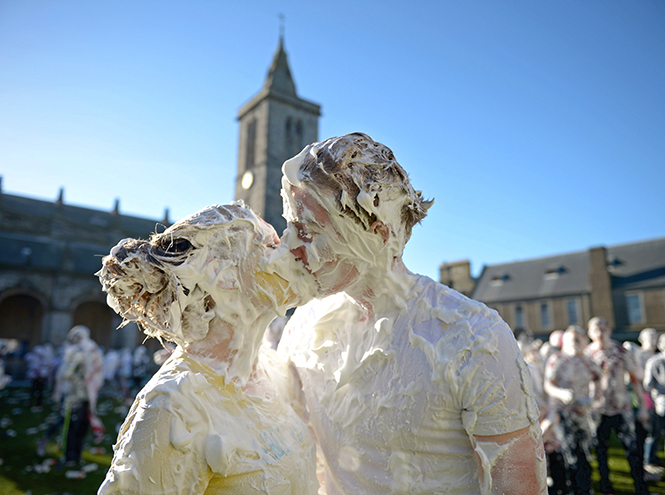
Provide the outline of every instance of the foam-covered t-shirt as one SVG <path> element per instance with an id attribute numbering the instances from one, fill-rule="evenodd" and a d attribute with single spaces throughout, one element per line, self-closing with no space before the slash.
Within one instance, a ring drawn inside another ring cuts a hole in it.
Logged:
<path id="1" fill-rule="evenodd" d="M 130 494 L 252 494 L 289 495 L 316 494 L 318 487 L 315 470 L 316 456 L 315 444 L 306 426 L 284 399 L 284 394 L 279 392 L 271 399 L 251 396 L 178 348 L 140 392 L 119 432 L 111 467 L 97 494 L 102 495 L 115 493 Z M 271 380 L 284 378 L 283 371 L 269 365 L 277 361 L 262 360 L 263 367 Z"/>
<path id="2" fill-rule="evenodd" d="M 358 305 L 344 293 L 311 302 L 297 310 L 287 325 L 278 351 L 290 357 L 298 371 L 308 415 L 326 461 L 326 487 L 328 495 L 372 493 L 462 494 L 471 495 L 480 493 L 478 468 L 470 436 L 487 436 L 513 432 L 535 424 L 539 415 L 527 367 L 510 329 L 493 310 L 421 275 L 402 306 L 387 314 L 366 319 Z"/>

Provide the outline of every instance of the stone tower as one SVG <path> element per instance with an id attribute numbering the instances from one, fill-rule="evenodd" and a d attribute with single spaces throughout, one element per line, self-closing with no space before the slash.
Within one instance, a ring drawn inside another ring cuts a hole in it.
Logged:
<path id="1" fill-rule="evenodd" d="M 235 188 L 235 198 L 243 200 L 265 220 L 273 226 L 280 235 L 287 224 L 282 216 L 281 183 L 281 167 L 283 162 L 299 152 L 308 144 L 318 141 L 318 121 L 321 106 L 298 97 L 287 59 L 282 36 L 262 90 L 240 108 L 237 118 L 240 124 L 237 174 Z"/>

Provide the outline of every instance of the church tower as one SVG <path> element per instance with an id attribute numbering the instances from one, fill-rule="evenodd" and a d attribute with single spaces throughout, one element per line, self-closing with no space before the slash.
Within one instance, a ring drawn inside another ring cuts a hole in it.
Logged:
<path id="1" fill-rule="evenodd" d="M 318 140 L 318 119 L 321 113 L 319 105 L 298 97 L 287 59 L 282 35 L 262 90 L 248 102 L 240 108 L 237 118 L 240 124 L 237 174 L 235 189 L 235 199 L 242 199 L 265 220 L 273 226 L 280 236 L 287 223 L 282 216 L 281 183 L 281 167 L 284 161 L 299 153 L 307 145 Z"/>

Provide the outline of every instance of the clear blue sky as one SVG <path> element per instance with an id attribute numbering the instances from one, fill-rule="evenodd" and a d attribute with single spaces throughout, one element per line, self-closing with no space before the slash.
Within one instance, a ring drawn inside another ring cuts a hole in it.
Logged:
<path id="1" fill-rule="evenodd" d="M 404 255 L 408 267 L 437 279 L 440 262 L 469 258 L 475 275 L 484 265 L 665 236 L 665 4 L 662 0 L 458 1 L 176 1 L 0 0 L 0 173 L 4 192 L 52 200 L 64 186 L 66 203 L 110 210 L 118 197 L 123 213 L 159 219 L 167 206 L 176 220 L 209 204 L 232 201 L 237 155 L 237 109 L 261 89 L 279 39 L 279 12 L 285 15 L 285 44 L 299 96 L 321 104 L 320 139 L 360 130 L 391 147 L 419 190 L 436 199 L 428 217 L 417 227 Z"/>

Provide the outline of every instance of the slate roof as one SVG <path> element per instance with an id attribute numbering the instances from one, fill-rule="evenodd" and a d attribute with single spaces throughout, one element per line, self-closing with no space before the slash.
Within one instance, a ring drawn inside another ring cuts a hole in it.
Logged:
<path id="1" fill-rule="evenodd" d="M 521 300 L 537 299 L 547 297 L 559 297 L 590 292 L 588 250 L 560 255 L 501 264 L 485 266 L 472 293 L 472 298 L 488 303 Z M 665 238 L 614 246 L 606 248 L 608 267 L 611 276 L 613 288 L 631 289 L 665 286 Z"/>
<path id="2" fill-rule="evenodd" d="M 619 245 L 607 248 L 608 269 L 612 277 L 613 288 L 632 289 L 665 286 L 665 238 L 661 238 L 638 243 Z"/>
<path id="3" fill-rule="evenodd" d="M 31 269 L 75 272 L 93 275 L 101 266 L 101 257 L 109 253 L 111 247 L 124 237 L 146 238 L 155 230 L 157 225 L 168 225 L 168 222 L 125 215 L 114 212 L 105 211 L 3 193 L 0 194 L 0 267 L 19 269 Z"/>

